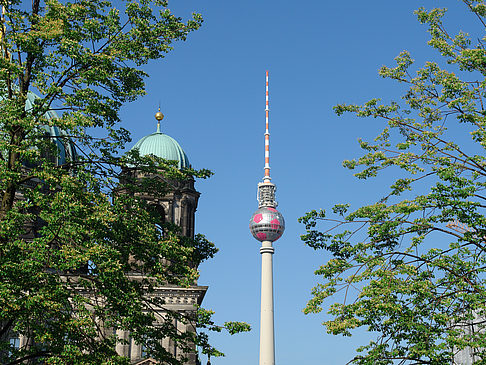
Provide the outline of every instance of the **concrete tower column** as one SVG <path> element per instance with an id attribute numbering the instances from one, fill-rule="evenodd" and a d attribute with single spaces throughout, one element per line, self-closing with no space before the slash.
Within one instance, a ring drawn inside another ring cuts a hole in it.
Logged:
<path id="1" fill-rule="evenodd" d="M 275 365 L 274 334 L 274 314 L 273 291 L 273 257 L 274 249 L 271 241 L 263 241 L 260 250 L 262 257 L 261 297 L 260 345 L 260 356 L 259 365 Z"/>
<path id="2" fill-rule="evenodd" d="M 251 216 L 249 227 L 253 237 L 262 243 L 260 250 L 262 257 L 261 301 L 260 342 L 260 352 L 259 365 L 275 365 L 274 322 L 273 275 L 273 259 L 274 249 L 272 244 L 281 237 L 285 229 L 285 222 L 283 216 L 276 208 L 278 204 L 275 199 L 276 186 L 271 182 L 269 158 L 270 158 L 269 130 L 268 85 L 268 70 L 266 73 L 266 106 L 265 110 L 266 114 L 265 145 L 265 175 L 262 183 L 258 183 L 258 210 Z"/>

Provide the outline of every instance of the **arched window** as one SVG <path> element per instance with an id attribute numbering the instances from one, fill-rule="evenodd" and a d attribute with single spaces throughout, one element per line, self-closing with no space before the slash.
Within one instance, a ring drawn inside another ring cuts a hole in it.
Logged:
<path id="1" fill-rule="evenodd" d="M 20 346 L 20 340 L 19 336 L 13 336 L 9 338 L 9 343 L 10 347 L 9 356 L 12 356 L 14 352 L 14 351 L 19 350 Z"/>
<path id="2" fill-rule="evenodd" d="M 147 356 L 147 348 L 145 344 L 142 344 L 141 347 L 141 358 L 146 358 Z"/>
<path id="3" fill-rule="evenodd" d="M 163 227 L 166 220 L 165 210 L 164 209 L 161 205 L 157 204 L 151 204 L 150 206 L 149 204 L 150 213 L 155 219 L 156 223 L 156 227 L 163 233 Z"/>

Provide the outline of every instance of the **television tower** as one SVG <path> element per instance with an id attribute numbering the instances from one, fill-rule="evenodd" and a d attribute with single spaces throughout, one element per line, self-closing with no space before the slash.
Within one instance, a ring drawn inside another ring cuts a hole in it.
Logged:
<path id="1" fill-rule="evenodd" d="M 272 243 L 281 237 L 285 228 L 285 222 L 281 213 L 276 210 L 277 204 L 275 197 L 276 187 L 271 181 L 270 175 L 269 154 L 269 130 L 268 71 L 266 71 L 266 106 L 265 110 L 266 116 L 265 147 L 265 174 L 262 182 L 258 183 L 258 210 L 252 215 L 249 226 L 251 233 L 258 241 L 263 242 L 260 251 L 262 258 L 261 299 L 260 345 L 260 356 L 259 365 L 275 365 L 274 332 L 273 289 L 273 266 L 272 257 L 274 250 Z"/>

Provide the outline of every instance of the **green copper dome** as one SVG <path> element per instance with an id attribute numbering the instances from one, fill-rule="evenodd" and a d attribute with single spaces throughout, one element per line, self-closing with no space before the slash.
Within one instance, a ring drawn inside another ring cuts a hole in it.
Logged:
<path id="1" fill-rule="evenodd" d="M 161 132 L 158 124 L 156 132 L 146 136 L 141 139 L 133 146 L 131 150 L 138 149 L 141 156 L 148 155 L 153 155 L 168 160 L 177 161 L 179 169 L 180 168 L 190 167 L 189 161 L 187 156 L 178 142 L 171 137 Z"/>
<path id="2" fill-rule="evenodd" d="M 66 132 L 56 126 L 42 125 L 39 127 L 43 133 L 53 141 L 57 147 L 58 153 L 56 156 L 52 156 L 52 160 L 58 165 L 64 165 L 69 161 L 76 160 L 77 154 L 73 143 L 69 138 Z M 40 97 L 34 93 L 29 91 L 25 103 L 25 111 L 30 112 L 33 108 L 35 103 Z M 54 110 L 49 110 L 44 113 L 43 117 L 50 121 L 53 120 L 58 119 L 58 115 Z M 0 94 L 0 102 L 4 99 Z"/>
<path id="3" fill-rule="evenodd" d="M 58 155 L 54 157 L 55 161 L 57 165 L 61 165 L 66 164 L 68 160 L 72 160 L 76 159 L 76 152 L 74 146 L 72 142 L 64 131 L 56 126 L 41 125 L 41 127 L 52 140 L 56 144 L 58 151 Z M 33 107 L 36 99 L 39 99 L 39 96 L 32 92 L 28 92 L 27 97 L 25 104 L 25 109 L 28 113 Z M 54 120 L 59 118 L 56 112 L 52 110 L 48 110 L 43 116 L 48 120 Z"/>

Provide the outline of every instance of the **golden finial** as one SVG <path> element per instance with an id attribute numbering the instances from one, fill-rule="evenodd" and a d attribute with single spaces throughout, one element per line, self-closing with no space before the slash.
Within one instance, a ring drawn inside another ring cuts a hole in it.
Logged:
<path id="1" fill-rule="evenodd" d="M 159 123 L 162 119 L 163 121 L 164 115 L 160 110 L 160 107 L 159 107 L 158 111 L 155 115 L 156 120 L 157 120 Z"/>
<path id="2" fill-rule="evenodd" d="M 157 128 L 156 132 L 159 133 L 160 133 L 160 122 L 164 117 L 163 113 L 160 110 L 160 105 L 158 111 L 155 115 L 155 117 L 157 121 Z"/>

